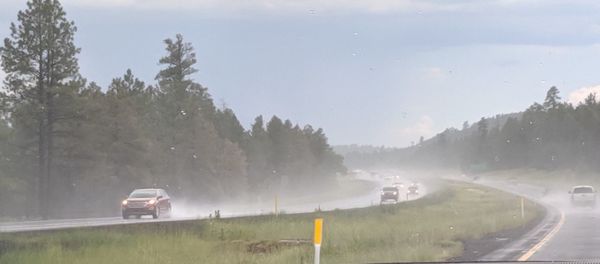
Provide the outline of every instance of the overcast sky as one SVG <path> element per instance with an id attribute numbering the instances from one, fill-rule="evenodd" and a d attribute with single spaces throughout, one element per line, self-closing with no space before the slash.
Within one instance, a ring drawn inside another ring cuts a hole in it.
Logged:
<path id="1" fill-rule="evenodd" d="M 79 26 L 75 41 L 82 49 L 79 61 L 82 75 L 106 88 L 113 77 L 121 76 L 127 68 L 150 85 L 159 69 L 157 61 L 164 53 L 163 39 L 179 33 L 196 48 L 199 72 L 193 78 L 207 87 L 218 105 L 224 103 L 233 108 L 246 128 L 257 115 L 277 115 L 295 122 L 324 128 L 332 144 L 365 144 L 395 146 L 406 146 L 421 136 L 430 137 L 450 126 L 459 127 L 466 120 L 473 123 L 481 117 L 523 110 L 535 101 L 542 101 L 549 86 L 558 86 L 564 99 L 576 102 L 591 92 L 600 90 L 600 6 L 591 1 L 499 1 L 309 0 L 62 0 L 67 16 Z M 18 10 L 25 8 L 25 0 L 0 0 L 0 37 L 8 37 L 10 22 L 15 21 Z"/>

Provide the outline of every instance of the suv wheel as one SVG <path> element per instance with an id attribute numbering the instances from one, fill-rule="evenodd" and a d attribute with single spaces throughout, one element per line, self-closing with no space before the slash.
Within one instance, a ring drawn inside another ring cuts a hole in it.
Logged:
<path id="1" fill-rule="evenodd" d="M 160 210 L 158 206 L 157 206 L 154 213 L 152 215 L 153 218 L 156 219 L 160 217 Z"/>
<path id="2" fill-rule="evenodd" d="M 167 215 L 170 219 L 172 212 L 172 207 L 169 205 L 167 212 Z"/>
<path id="3" fill-rule="evenodd" d="M 122 214 L 123 219 L 129 219 L 129 215 L 128 215 L 125 213 Z"/>

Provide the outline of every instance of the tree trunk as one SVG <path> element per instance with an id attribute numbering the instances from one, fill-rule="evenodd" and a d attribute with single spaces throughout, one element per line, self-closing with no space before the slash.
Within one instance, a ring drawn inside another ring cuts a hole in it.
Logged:
<path id="1" fill-rule="evenodd" d="M 38 80 L 38 101 L 40 109 L 41 110 L 38 116 L 38 182 L 38 208 L 39 216 L 43 219 L 48 219 L 48 180 L 47 175 L 45 172 L 47 165 L 47 156 L 46 127 L 46 120 L 44 115 L 46 98 L 46 93 L 44 83 L 42 63 L 40 63 Z"/>
<path id="2" fill-rule="evenodd" d="M 45 130 L 46 138 L 46 162 L 44 171 L 47 182 L 47 204 L 46 215 L 52 217 L 56 217 L 55 215 L 51 215 L 48 211 L 53 211 L 52 208 L 55 208 L 54 202 L 58 200 L 55 196 L 57 186 L 55 186 L 55 181 L 52 176 L 53 154 L 54 154 L 53 147 L 54 147 L 53 143 L 54 111 L 54 107 L 52 95 L 50 92 L 47 92 L 47 96 L 46 101 L 47 105 L 46 118 L 46 132 Z"/>
<path id="3" fill-rule="evenodd" d="M 38 146 L 38 204 L 38 210 L 39 216 L 43 219 L 47 219 L 47 184 L 47 180 L 45 172 L 46 166 L 46 153 L 45 130 L 44 119 L 40 117 L 39 122 L 39 131 L 38 135 L 39 139 Z"/>

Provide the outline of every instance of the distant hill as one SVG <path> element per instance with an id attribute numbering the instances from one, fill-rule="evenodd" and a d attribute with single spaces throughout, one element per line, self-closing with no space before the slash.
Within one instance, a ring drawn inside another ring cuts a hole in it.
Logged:
<path id="1" fill-rule="evenodd" d="M 515 113 L 497 115 L 493 117 L 483 118 L 471 125 L 467 124 L 460 129 L 450 128 L 414 146 L 398 149 L 380 147 L 370 148 L 363 146 L 359 148 L 344 148 L 345 164 L 350 168 L 391 167 L 398 166 L 459 168 L 468 173 L 475 173 L 493 170 L 521 168 L 532 168 L 548 170 L 565 169 L 572 169 L 584 172 L 596 172 L 600 170 L 600 103 L 592 93 L 582 102 L 575 106 L 570 103 L 562 102 L 557 87 L 550 87 L 542 104 L 534 103 L 524 111 Z M 359 150 L 371 150 L 370 152 Z"/>

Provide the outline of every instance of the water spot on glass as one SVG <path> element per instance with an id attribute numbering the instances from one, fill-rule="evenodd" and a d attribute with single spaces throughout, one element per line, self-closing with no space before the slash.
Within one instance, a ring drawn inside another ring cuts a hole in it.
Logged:
<path id="1" fill-rule="evenodd" d="M 507 138 L 506 143 L 510 143 L 510 139 L 508 139 Z"/>
<path id="2" fill-rule="evenodd" d="M 357 53 L 352 53 L 352 56 L 357 56 Z"/>
<path id="3" fill-rule="evenodd" d="M 358 36 L 360 34 L 358 32 L 354 32 L 353 34 L 354 36 Z"/>
<path id="4" fill-rule="evenodd" d="M 308 12 L 311 16 L 312 15 L 316 14 L 316 10 L 312 9 L 308 10 Z"/>
<path id="5" fill-rule="evenodd" d="M 170 148 L 171 150 L 175 150 L 175 146 L 171 146 Z"/>
<path id="6" fill-rule="evenodd" d="M 547 82 L 545 80 L 541 80 L 541 84 L 545 84 Z"/>
<path id="7" fill-rule="evenodd" d="M 195 154 L 194 154 L 191 156 L 195 159 L 197 159 L 197 155 Z"/>
<path id="8" fill-rule="evenodd" d="M 450 231 L 451 230 L 454 230 L 454 227 L 453 226 L 449 226 Z"/>
<path id="9" fill-rule="evenodd" d="M 186 114 L 187 113 L 183 110 L 180 111 L 181 115 L 185 116 Z"/>

